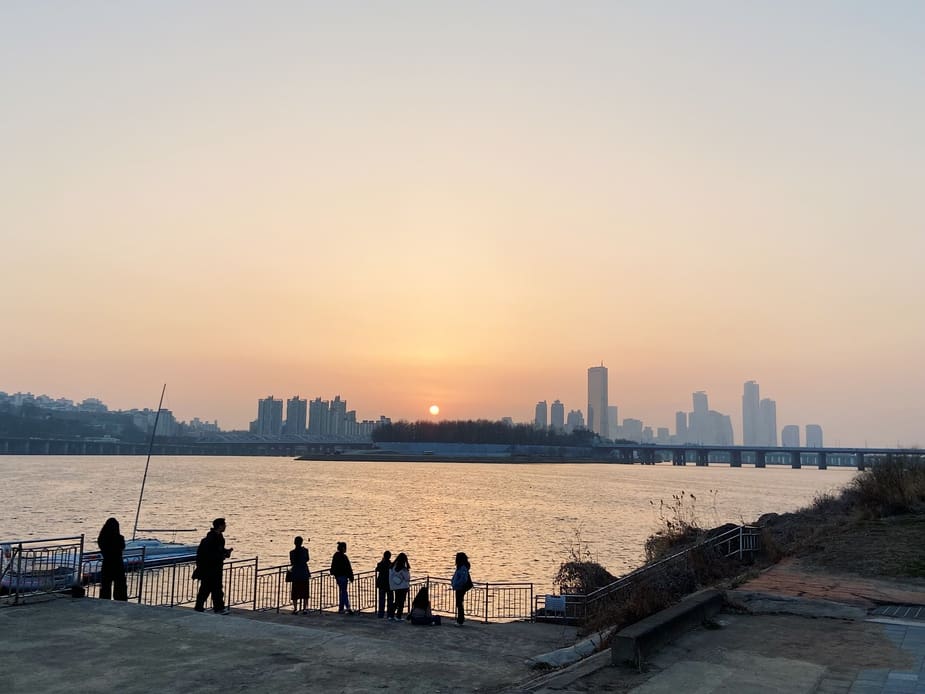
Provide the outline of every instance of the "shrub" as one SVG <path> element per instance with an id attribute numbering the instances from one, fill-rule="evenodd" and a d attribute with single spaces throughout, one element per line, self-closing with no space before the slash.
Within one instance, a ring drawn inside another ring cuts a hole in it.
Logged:
<path id="1" fill-rule="evenodd" d="M 856 476 L 847 490 L 852 496 L 860 511 L 868 517 L 876 518 L 913 512 L 925 502 L 925 460 L 920 456 L 887 456 L 885 460 L 870 467 Z"/>

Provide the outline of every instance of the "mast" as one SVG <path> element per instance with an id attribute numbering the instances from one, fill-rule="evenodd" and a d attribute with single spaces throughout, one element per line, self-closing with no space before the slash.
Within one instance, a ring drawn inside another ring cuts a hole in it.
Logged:
<path id="1" fill-rule="evenodd" d="M 140 512 L 148 469 L 153 448 L 155 435 L 166 388 L 166 382 L 162 390 L 150 439 L 143 479 L 133 527 L 132 540 L 135 540 Z"/>

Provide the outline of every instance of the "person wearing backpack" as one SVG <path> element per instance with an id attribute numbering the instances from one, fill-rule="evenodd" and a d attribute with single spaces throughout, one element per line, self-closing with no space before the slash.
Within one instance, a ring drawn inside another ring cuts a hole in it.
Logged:
<path id="1" fill-rule="evenodd" d="M 457 552 L 455 559 L 456 569 L 451 580 L 451 587 L 455 591 L 456 605 L 456 626 L 463 626 L 465 620 L 464 607 L 464 599 L 466 594 L 473 586 L 470 574 L 471 565 L 466 554 L 462 552 Z"/>
<path id="2" fill-rule="evenodd" d="M 388 621 L 394 621 L 401 622 L 403 618 L 404 608 L 407 597 L 410 587 L 410 565 L 406 554 L 403 552 L 397 556 L 389 575 L 390 587 L 394 594 L 394 603 L 393 608 L 389 613 Z"/>

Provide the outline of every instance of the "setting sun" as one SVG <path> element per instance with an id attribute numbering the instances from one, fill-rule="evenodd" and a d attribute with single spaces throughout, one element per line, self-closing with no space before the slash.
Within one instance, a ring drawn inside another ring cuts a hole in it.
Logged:
<path id="1" fill-rule="evenodd" d="M 429 407 L 429 410 L 430 414 L 435 416 L 439 414 L 440 410 L 439 406 L 435 404 Z"/>

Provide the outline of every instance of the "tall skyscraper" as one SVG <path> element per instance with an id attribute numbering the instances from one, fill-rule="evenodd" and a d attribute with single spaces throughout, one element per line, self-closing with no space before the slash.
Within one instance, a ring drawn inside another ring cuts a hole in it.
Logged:
<path id="1" fill-rule="evenodd" d="M 587 423 L 590 430 L 604 438 L 610 438 L 608 418 L 608 375 L 607 368 L 602 365 L 598 367 L 589 367 L 588 372 L 588 414 Z"/>
<path id="2" fill-rule="evenodd" d="M 754 381 L 747 381 L 744 385 L 742 400 L 743 444 L 747 446 L 752 445 L 765 445 L 761 440 L 759 418 L 759 384 Z"/>
<path id="3" fill-rule="evenodd" d="M 551 427 L 555 432 L 560 433 L 564 431 L 565 425 L 565 416 L 564 405 L 557 399 L 551 405 L 550 421 Z"/>
<path id="4" fill-rule="evenodd" d="M 677 411 L 675 416 L 676 432 L 677 443 L 689 443 L 688 434 L 688 416 L 686 412 L 681 411 Z"/>
<path id="5" fill-rule="evenodd" d="M 760 401 L 759 406 L 759 436 L 756 445 L 775 447 L 778 445 L 776 409 L 776 401 L 766 398 Z"/>
<path id="6" fill-rule="evenodd" d="M 267 436 L 280 436 L 282 431 L 283 400 L 276 400 L 273 396 L 258 400 L 258 416 L 256 422 L 256 433 Z"/>
<path id="7" fill-rule="evenodd" d="M 823 431 L 821 425 L 809 424 L 805 428 L 805 443 L 806 447 L 815 448 L 823 448 Z"/>
<path id="8" fill-rule="evenodd" d="M 796 425 L 785 425 L 781 431 L 781 445 L 784 447 L 800 447 L 800 428 Z"/>
<path id="9" fill-rule="evenodd" d="M 536 429 L 544 430 L 548 428 L 547 403 L 545 400 L 537 403 L 535 409 L 535 418 L 534 425 Z"/>
<path id="10" fill-rule="evenodd" d="M 608 429 L 609 437 L 612 439 L 616 437 L 619 431 L 618 416 L 618 407 L 614 405 L 609 405 L 607 410 L 608 418 Z"/>
<path id="11" fill-rule="evenodd" d="M 287 435 L 293 435 L 300 436 L 306 434 L 307 414 L 307 401 L 297 396 L 295 396 L 287 401 L 285 430 Z"/>

